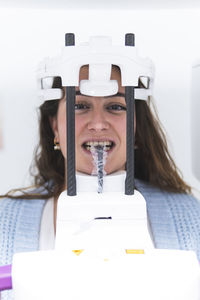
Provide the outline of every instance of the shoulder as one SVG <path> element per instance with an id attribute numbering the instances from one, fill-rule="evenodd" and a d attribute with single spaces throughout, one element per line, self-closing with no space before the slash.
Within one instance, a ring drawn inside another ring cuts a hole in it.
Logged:
<path id="1" fill-rule="evenodd" d="M 173 218 L 175 222 L 189 222 L 193 224 L 197 224 L 200 232 L 200 201 L 190 194 L 176 193 L 164 191 L 159 188 L 152 185 L 148 183 L 136 180 L 136 185 L 137 189 L 141 192 L 145 199 L 147 204 L 147 210 L 153 214 L 159 214 Z"/>
<path id="2" fill-rule="evenodd" d="M 195 198 L 191 194 L 175 193 L 165 191 L 146 182 L 138 180 L 135 181 L 136 187 L 141 193 L 144 197 L 146 201 L 148 211 L 153 214 L 159 214 L 167 217 L 171 216 L 175 221 L 182 220 L 198 224 L 200 225 L 200 201 Z"/>
<path id="3" fill-rule="evenodd" d="M 11 263 L 13 254 L 17 252 L 34 251 L 38 249 L 38 244 L 40 228 L 42 213 L 43 213 L 44 205 L 46 201 L 42 199 L 27 200 L 25 199 L 15 199 L 5 198 L 0 200 L 0 264 L 4 264 Z"/>
<path id="4" fill-rule="evenodd" d="M 18 212 L 21 210 L 29 210 L 33 208 L 36 210 L 44 205 L 46 200 L 42 199 L 18 199 L 6 198 L 2 198 L 0 201 L 0 214 L 12 214 L 14 211 Z"/>
<path id="5" fill-rule="evenodd" d="M 34 223 L 34 220 L 37 219 L 37 216 L 41 216 L 46 200 L 40 199 L 19 199 L 3 198 L 0 202 L 0 231 L 4 229 L 4 231 L 7 225 L 8 231 L 12 226 L 16 226 L 15 227 L 20 224 L 24 223 Z"/>
<path id="6" fill-rule="evenodd" d="M 179 193 L 175 193 L 162 190 L 158 187 L 156 187 L 147 182 L 142 181 L 140 180 L 136 180 L 136 187 L 143 195 L 145 199 L 146 196 L 146 200 L 151 202 L 153 198 L 155 200 L 153 201 L 162 202 L 167 202 L 171 207 L 171 205 L 180 207 L 184 208 L 191 207 L 189 208 L 194 208 L 198 210 L 200 210 L 200 201 L 195 198 L 192 194 Z"/>
<path id="7" fill-rule="evenodd" d="M 200 202 L 196 198 L 189 194 L 167 192 L 153 186 L 148 183 L 136 180 L 136 185 L 137 189 L 141 192 L 145 199 L 147 204 L 147 209 L 150 219 L 151 224 L 154 232 L 154 236 L 157 242 L 157 244 L 161 249 L 164 245 L 171 246 L 168 248 L 172 248 L 190 250 L 190 249 L 195 250 L 200 260 Z"/>
<path id="8" fill-rule="evenodd" d="M 37 188 L 35 187 L 31 187 L 23 189 L 15 190 L 11 193 L 11 197 L 8 192 L 8 196 L 0 199 L 0 211 L 4 210 L 5 208 L 23 207 L 27 206 L 31 207 L 32 205 L 36 206 L 46 201 L 46 199 L 43 199 L 43 197 L 46 193 L 46 191 L 45 187 L 42 186 Z M 31 198 L 32 196 L 32 200 Z"/>

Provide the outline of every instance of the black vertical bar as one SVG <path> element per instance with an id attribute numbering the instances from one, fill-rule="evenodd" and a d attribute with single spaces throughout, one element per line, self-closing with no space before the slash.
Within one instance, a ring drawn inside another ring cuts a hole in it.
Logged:
<path id="1" fill-rule="evenodd" d="M 125 98 L 127 110 L 126 120 L 127 118 L 126 125 L 126 136 L 127 140 L 126 147 L 126 166 L 127 170 L 126 171 L 125 190 L 125 194 L 128 195 L 133 195 L 134 193 L 134 87 L 130 86 L 126 86 L 128 87 L 125 87 Z"/>
<path id="2" fill-rule="evenodd" d="M 125 194 L 128 195 L 133 195 L 134 193 L 134 87 L 132 86 L 126 86 L 125 89 L 125 99 L 127 108 L 126 125 L 126 136 L 127 140 L 126 147 L 126 162 L 127 170 L 125 184 Z M 125 37 L 125 46 L 135 46 L 135 38 L 134 34 L 126 34 Z"/>
<path id="3" fill-rule="evenodd" d="M 76 194 L 76 182 L 75 171 L 76 173 L 75 166 L 75 98 L 76 96 L 75 91 L 75 87 L 66 87 L 66 106 L 67 126 L 67 194 L 70 196 L 75 196 Z"/>
<path id="4" fill-rule="evenodd" d="M 75 99 L 76 95 L 74 86 L 67 86 L 66 89 L 66 116 L 67 122 L 66 126 L 67 138 L 67 194 L 70 196 L 75 196 L 76 194 L 76 179 L 75 175 L 76 171 L 75 166 Z M 75 38 L 74 34 L 68 32 L 65 36 L 65 46 L 71 46 L 75 45 Z"/>

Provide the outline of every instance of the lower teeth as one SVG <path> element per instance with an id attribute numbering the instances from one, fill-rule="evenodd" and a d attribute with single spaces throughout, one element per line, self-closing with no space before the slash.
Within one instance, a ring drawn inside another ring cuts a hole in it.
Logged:
<path id="1" fill-rule="evenodd" d="M 104 146 L 104 150 L 107 151 L 108 151 L 112 148 L 109 146 Z M 91 150 L 91 146 L 86 146 L 86 150 L 90 151 Z"/>

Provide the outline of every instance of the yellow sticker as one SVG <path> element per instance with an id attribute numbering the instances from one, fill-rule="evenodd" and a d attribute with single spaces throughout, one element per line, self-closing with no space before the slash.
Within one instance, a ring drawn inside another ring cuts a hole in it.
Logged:
<path id="1" fill-rule="evenodd" d="M 78 256 L 85 250 L 81 249 L 79 250 L 71 250 Z"/>
<path id="2" fill-rule="evenodd" d="M 105 263 L 106 262 L 110 260 L 108 258 L 104 258 Z"/>
<path id="3" fill-rule="evenodd" d="M 144 250 L 142 249 L 126 249 L 126 253 L 129 254 L 144 254 Z"/>

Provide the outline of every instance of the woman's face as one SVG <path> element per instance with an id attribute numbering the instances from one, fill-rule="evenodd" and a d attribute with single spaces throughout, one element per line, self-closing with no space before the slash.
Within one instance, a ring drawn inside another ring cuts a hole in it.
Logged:
<path id="1" fill-rule="evenodd" d="M 126 105 L 124 96 L 125 90 L 121 85 L 121 79 L 120 74 L 117 68 L 113 68 L 111 78 L 118 81 L 119 88 L 118 95 L 103 97 L 97 97 L 81 95 L 78 88 L 77 89 L 75 112 L 75 128 L 76 150 L 76 170 L 87 174 L 91 174 L 93 170 L 93 158 L 89 148 L 95 143 L 100 142 L 108 145 L 106 163 L 104 168 L 107 174 L 108 174 L 125 169 L 126 155 Z M 66 106 L 65 99 L 61 99 L 58 108 L 57 117 L 52 120 L 52 126 L 56 139 L 59 143 L 64 157 L 66 158 Z M 88 79 L 88 67 L 81 68 L 80 75 L 80 80 L 84 79 Z"/>

